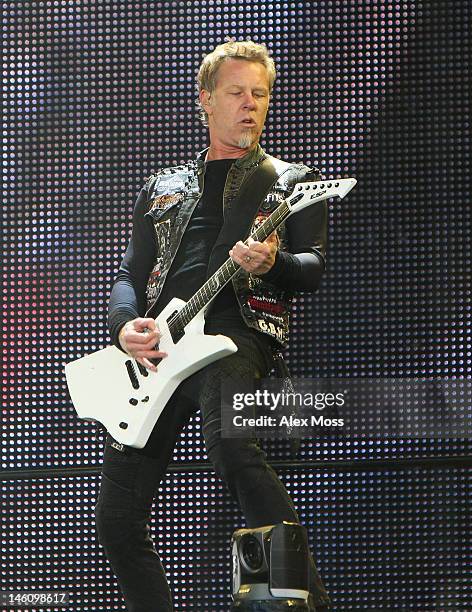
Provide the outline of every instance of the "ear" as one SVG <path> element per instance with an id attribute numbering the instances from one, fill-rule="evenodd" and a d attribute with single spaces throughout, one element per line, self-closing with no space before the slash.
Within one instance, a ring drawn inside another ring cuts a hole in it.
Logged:
<path id="1" fill-rule="evenodd" d="M 210 114 L 209 110 L 211 109 L 211 93 L 207 90 L 202 89 L 199 94 L 199 98 L 201 106 L 202 106 L 207 114 Z"/>

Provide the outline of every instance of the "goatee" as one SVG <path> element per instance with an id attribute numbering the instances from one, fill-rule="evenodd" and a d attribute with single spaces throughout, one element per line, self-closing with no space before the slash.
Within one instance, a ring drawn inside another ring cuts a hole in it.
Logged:
<path id="1" fill-rule="evenodd" d="M 250 131 L 240 136 L 238 141 L 237 146 L 242 149 L 246 149 L 251 147 L 254 141 L 254 138 Z"/>

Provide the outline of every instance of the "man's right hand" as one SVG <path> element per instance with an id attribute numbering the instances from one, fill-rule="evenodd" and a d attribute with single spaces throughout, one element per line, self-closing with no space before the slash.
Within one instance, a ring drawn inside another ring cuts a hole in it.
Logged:
<path id="1" fill-rule="evenodd" d="M 157 371 L 157 366 L 152 363 L 150 359 L 164 358 L 168 355 L 165 352 L 156 350 L 156 346 L 161 338 L 161 334 L 153 318 L 137 318 L 126 323 L 121 329 L 119 333 L 119 342 L 124 351 L 132 357 L 139 363 L 151 371 Z"/>

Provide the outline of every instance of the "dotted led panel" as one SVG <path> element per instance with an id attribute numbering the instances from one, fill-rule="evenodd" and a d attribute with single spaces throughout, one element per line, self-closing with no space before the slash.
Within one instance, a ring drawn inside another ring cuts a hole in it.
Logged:
<path id="1" fill-rule="evenodd" d="M 472 593 L 467 569 L 471 540 L 469 525 L 470 473 L 468 469 L 454 468 L 426 470 L 417 468 L 394 471 L 350 471 L 280 470 L 280 475 L 300 510 L 300 519 L 308 528 L 310 545 L 337 610 L 392 610 L 399 600 L 404 610 L 458 610 L 470 608 Z M 98 479 L 94 475 L 4 482 L 2 520 L 8 518 L 9 528 L 5 530 L 2 545 L 2 590 L 55 590 L 69 592 L 72 611 L 95 612 L 125 609 L 114 578 L 94 535 L 93 500 L 98 491 Z M 244 525 L 241 514 L 220 483 L 208 472 L 182 473 L 166 477 L 159 493 L 159 502 L 154 508 L 151 532 L 171 584 L 176 609 L 203 612 L 226 612 L 230 606 L 231 564 L 230 538 L 234 530 Z"/>
<path id="2" fill-rule="evenodd" d="M 201 57 L 228 34 L 267 41 L 280 70 L 263 144 L 274 154 L 321 167 L 326 175 L 355 175 L 360 183 L 345 202 L 331 205 L 328 268 L 318 293 L 297 298 L 292 321 L 292 343 L 287 355 L 292 372 L 298 376 L 470 377 L 470 242 L 468 97 L 465 44 L 466 4 L 395 2 L 301 3 L 212 2 L 202 6 L 191 3 L 151 3 L 123 3 L 6 3 L 3 35 L 6 63 L 6 144 L 4 150 L 4 340 L 7 348 L 3 356 L 5 417 L 3 463 L 6 468 L 99 462 L 100 456 L 91 427 L 75 417 L 64 383 L 63 366 L 68 361 L 109 344 L 104 315 L 109 291 L 128 240 L 133 201 L 144 179 L 153 169 L 185 161 L 206 145 L 206 132 L 196 119 L 194 79 Z M 462 441 L 435 442 L 423 451 L 461 453 L 469 446 Z M 409 444 L 392 445 L 375 444 L 377 454 L 408 453 Z M 320 452 L 318 448 L 306 448 L 307 455 Z"/>
<path id="3" fill-rule="evenodd" d="M 345 201 L 331 203 L 327 271 L 317 294 L 297 297 L 292 320 L 292 342 L 287 354 L 290 369 L 298 377 L 470 377 L 471 345 L 470 277 L 471 229 L 470 188 L 470 102 L 467 63 L 469 9 L 468 2 L 369 0 L 302 2 L 212 0 L 206 3 L 99 0 L 2 2 L 4 138 L 3 153 L 3 236 L 2 469 L 61 468 L 99 465 L 103 439 L 90 424 L 78 421 L 68 396 L 63 375 L 64 363 L 108 345 L 105 317 L 106 301 L 129 236 L 133 202 L 145 178 L 160 167 L 186 162 L 207 145 L 206 131 L 197 121 L 195 77 L 201 58 L 227 35 L 268 43 L 279 70 L 263 144 L 274 155 L 320 167 L 326 176 L 356 176 L 359 185 Z M 323 576 L 342 610 L 362 595 L 358 575 L 381 566 L 385 590 L 368 595 L 373 606 L 388 606 L 398 589 L 414 609 L 472 607 L 460 570 L 465 533 L 460 525 L 471 494 L 451 472 L 426 473 L 420 477 L 420 513 L 435 499 L 438 478 L 445 503 L 455 509 L 451 517 L 440 503 L 427 520 L 434 535 L 412 528 L 414 511 L 398 480 L 388 501 L 390 510 L 407 521 L 407 529 L 387 540 L 383 528 L 394 528 L 377 500 L 369 514 L 376 538 L 371 551 L 348 546 L 362 541 L 360 523 L 343 518 L 340 536 L 334 522 L 325 524 Z M 8 489 L 2 516 L 9 548 L 3 548 L 5 575 L 14 588 L 59 585 L 57 570 L 43 583 L 37 569 L 50 557 L 68 576 L 67 589 L 81 594 L 83 610 L 122 609 L 115 583 L 98 548 L 89 511 L 96 494 L 95 479 L 78 479 L 79 498 L 68 492 L 74 481 L 20 483 Z M 470 455 L 470 441 L 463 439 L 302 441 L 300 459 L 331 461 Z M 197 581 L 189 564 L 183 569 L 176 539 L 167 567 L 175 573 L 175 593 L 182 609 L 219 611 L 229 589 L 228 582 L 204 585 L 186 601 L 186 585 Z M 178 525 L 186 535 L 187 554 L 211 576 L 223 561 L 203 550 L 210 534 L 199 535 L 199 514 L 192 506 L 199 484 L 181 476 L 186 497 L 178 502 L 190 510 Z M 206 458 L 198 416 L 189 424 L 175 450 L 174 461 L 183 465 Z M 368 473 L 349 482 L 350 497 L 375 494 L 391 476 Z M 289 482 L 303 517 L 310 523 L 310 488 L 304 489 L 303 475 Z M 336 483 L 329 478 L 320 505 L 336 508 Z M 266 443 L 272 458 L 289 458 L 288 445 Z M 220 528 L 229 535 L 235 519 L 228 509 Z M 225 494 L 217 487 L 213 503 L 228 508 Z M 45 507 L 59 511 L 42 525 L 39 518 Z M 437 555 L 443 555 L 437 569 L 424 561 Z M 70 500 L 70 507 L 62 507 L 58 490 Z M 342 566 L 342 560 L 355 559 L 353 567 Z M 210 541 L 223 543 L 222 530 Z M 95 586 L 92 576 L 106 571 Z M 383 543 L 389 542 L 388 564 Z"/>

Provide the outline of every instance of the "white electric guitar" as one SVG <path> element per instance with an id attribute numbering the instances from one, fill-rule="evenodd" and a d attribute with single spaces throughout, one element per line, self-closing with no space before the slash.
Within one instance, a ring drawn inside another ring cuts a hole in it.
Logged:
<path id="1" fill-rule="evenodd" d="M 149 371 L 113 345 L 67 364 L 65 370 L 69 392 L 78 415 L 84 419 L 101 422 L 114 439 L 123 444 L 138 448 L 144 447 L 155 424 L 169 399 L 182 381 L 208 364 L 237 351 L 236 345 L 226 336 L 204 334 L 205 311 L 212 300 L 241 267 L 229 258 L 187 302 L 177 298 L 172 299 L 155 320 L 162 335 L 159 341 L 159 349 L 169 355 L 160 361 L 157 372 Z M 342 198 L 356 185 L 356 180 L 352 178 L 325 181 L 298 183 L 292 193 L 256 230 L 250 238 L 262 242 L 284 221 L 291 215 L 319 201 L 337 196 Z"/>

